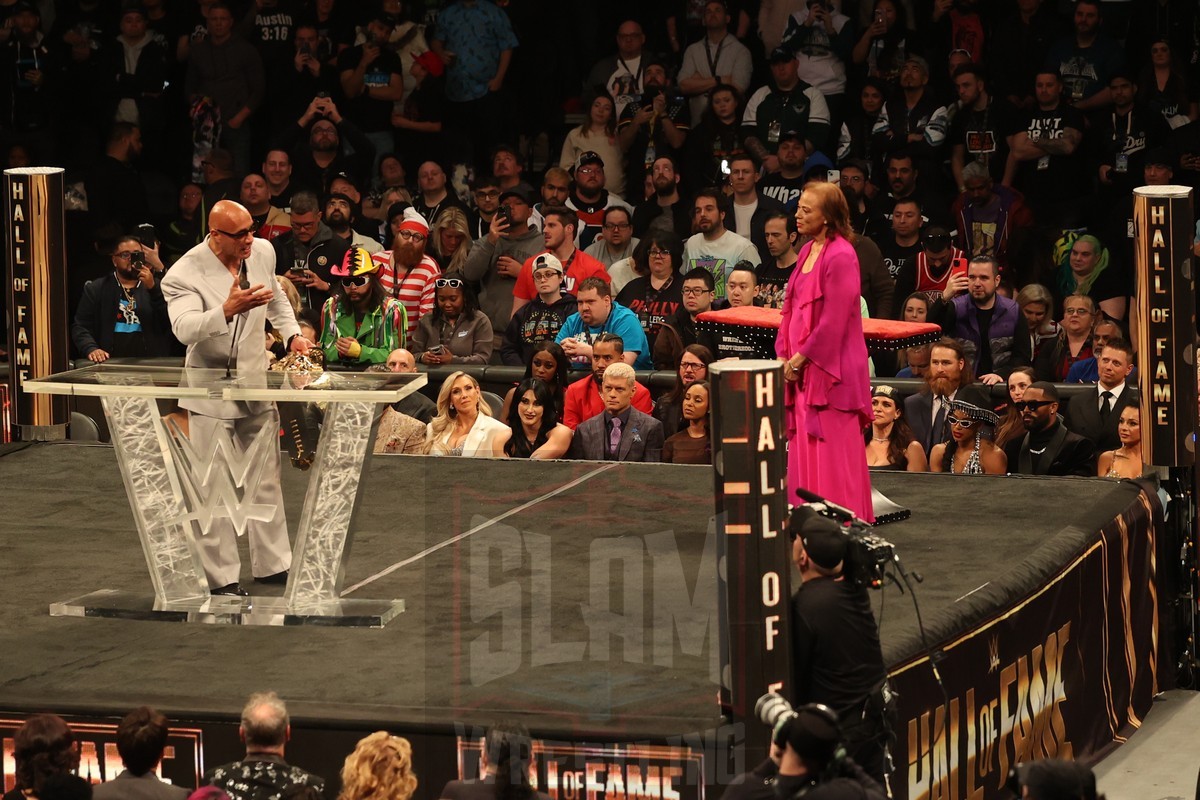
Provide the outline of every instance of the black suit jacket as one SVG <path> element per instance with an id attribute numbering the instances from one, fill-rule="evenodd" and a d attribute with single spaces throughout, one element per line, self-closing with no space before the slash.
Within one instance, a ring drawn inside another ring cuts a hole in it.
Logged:
<path id="1" fill-rule="evenodd" d="M 1068 432 L 1061 447 L 1049 463 L 1041 470 L 1036 470 L 1029 474 L 1060 476 L 1071 476 L 1094 477 L 1096 473 L 1096 449 L 1091 441 L 1077 434 Z M 1008 461 L 1008 472 L 1014 474 L 1022 474 L 1020 468 L 1020 456 L 1027 434 L 1022 434 L 1010 441 L 1004 448 Z"/>
<path id="2" fill-rule="evenodd" d="M 1119 396 L 1118 394 L 1106 419 L 1101 419 L 1099 408 L 1099 390 L 1074 396 L 1069 403 L 1066 415 L 1066 424 L 1071 431 L 1093 442 L 1098 452 L 1102 452 L 1118 448 L 1121 444 L 1117 432 L 1117 427 L 1121 411 L 1129 405 L 1136 404 L 1138 393 L 1135 387 L 1127 382 Z"/>
<path id="3" fill-rule="evenodd" d="M 915 440 L 923 445 L 928 456 L 934 445 L 949 441 L 950 437 L 949 429 L 945 428 L 931 439 L 933 396 L 927 389 L 905 398 L 903 411 L 904 417 L 914 434 Z M 986 388 L 981 385 L 968 385 L 957 391 L 955 398 L 989 410 L 994 407 L 988 395 Z"/>
<path id="4" fill-rule="evenodd" d="M 86 283 L 71 329 L 72 340 L 79 356 L 86 356 L 98 348 L 112 354 L 114 348 L 116 319 L 122 293 L 115 275 L 110 271 L 108 275 Z M 148 290 L 139 283 L 132 292 L 136 303 L 136 312 L 141 322 L 146 357 L 163 357 L 171 355 L 173 339 L 166 302 L 158 281 L 162 276 L 158 274 L 154 288 Z"/>

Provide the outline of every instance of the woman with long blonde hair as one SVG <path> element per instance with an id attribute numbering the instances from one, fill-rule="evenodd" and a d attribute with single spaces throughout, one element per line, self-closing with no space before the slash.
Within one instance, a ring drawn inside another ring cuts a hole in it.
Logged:
<path id="1" fill-rule="evenodd" d="M 413 768 L 412 746 L 407 739 L 392 735 L 385 731 L 377 731 L 360 740 L 351 754 L 346 757 L 341 773 L 342 788 L 337 800 L 410 800 L 419 784 Z"/>
<path id="2" fill-rule="evenodd" d="M 474 457 L 503 457 L 504 447 L 512 433 L 506 424 L 493 418 L 493 412 L 483 397 L 478 383 L 475 378 L 462 371 L 456 371 L 445 379 L 437 398 L 437 414 L 428 425 L 425 448 L 427 454 Z"/>
<path id="3" fill-rule="evenodd" d="M 444 273 L 450 272 L 461 273 L 473 242 L 467 217 L 461 209 L 451 206 L 438 215 L 432 227 L 428 240 L 435 259 Z"/>

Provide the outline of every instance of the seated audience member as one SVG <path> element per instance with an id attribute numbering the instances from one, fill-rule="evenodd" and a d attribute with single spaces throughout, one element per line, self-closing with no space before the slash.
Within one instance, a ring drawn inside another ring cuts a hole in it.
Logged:
<path id="1" fill-rule="evenodd" d="M 1025 390 L 1021 401 L 1015 404 L 1020 411 L 1026 433 L 1009 441 L 1005 447 L 1009 471 L 1014 474 L 1095 476 L 1095 446 L 1091 441 L 1069 431 L 1059 418 L 1059 395 L 1055 386 L 1050 382 L 1038 381 Z"/>
<path id="2" fill-rule="evenodd" d="M 324 788 L 324 779 L 298 767 L 289 765 L 285 760 L 285 749 L 290 736 L 290 720 L 285 703 L 273 692 L 251 694 L 242 712 L 238 735 L 246 745 L 246 755 L 242 760 L 214 767 L 205 773 L 200 784 L 213 786 L 223 791 L 233 800 L 267 800 L 278 797 L 293 786 L 310 786 L 321 792 Z"/>
<path id="3" fill-rule="evenodd" d="M 1039 284 L 1027 284 L 1020 290 L 1015 298 L 1025 322 L 1025 327 L 1018 329 L 1018 337 L 1014 342 L 1014 352 L 1019 361 L 1031 364 L 1035 363 L 1045 344 L 1056 339 L 1061 333 L 1061 328 L 1052 313 L 1055 307 L 1053 297 L 1048 288 Z"/>
<path id="4" fill-rule="evenodd" d="M 797 264 L 797 252 L 796 247 L 797 235 L 794 214 L 778 214 L 767 218 L 764 225 L 764 237 L 770 259 L 762 264 L 758 270 L 758 300 L 764 307 L 782 309 L 786 287 Z"/>
<path id="5" fill-rule="evenodd" d="M 716 339 L 711 333 L 697 331 L 696 320 L 699 315 L 711 309 L 715 299 L 713 274 L 703 267 L 696 267 L 683 275 L 682 286 L 682 306 L 673 318 L 662 322 L 656 341 L 653 356 L 654 369 L 676 369 L 685 346 L 702 343 L 711 353 L 716 351 Z"/>
<path id="6" fill-rule="evenodd" d="M 352 246 L 361 247 L 373 256 L 383 251 L 383 246 L 376 239 L 361 232 L 354 227 L 359 223 L 356 210 L 358 204 L 348 195 L 342 192 L 332 192 L 325 203 L 323 219 L 334 235 Z M 372 221 L 371 225 L 378 227 Z"/>
<path id="7" fill-rule="evenodd" d="M 613 265 L 631 257 L 640 240 L 632 236 L 632 213 L 627 207 L 618 205 L 610 207 L 604 211 L 602 224 L 600 233 L 584 251 L 588 255 L 592 256 L 602 263 L 611 274 Z"/>
<path id="8" fill-rule="evenodd" d="M 321 346 L 327 362 L 359 367 L 386 362 L 390 352 L 405 345 L 406 314 L 403 305 L 391 297 L 387 297 L 379 280 L 379 266 L 363 248 L 352 248 L 347 253 L 341 265 L 331 270 L 332 279 L 337 281 L 333 288 L 333 296 L 326 301 L 321 310 Z"/>
<path id="9" fill-rule="evenodd" d="M 613 98 L 602 87 L 594 87 L 584 95 L 592 98 L 587 110 L 587 117 L 582 124 L 570 130 L 565 137 L 560 154 L 559 165 L 563 170 L 573 169 L 585 153 L 596 154 L 600 158 L 606 174 L 605 187 L 616 195 L 623 195 L 625 188 L 624 168 L 622 155 L 616 139 L 616 112 Z"/>
<path id="10" fill-rule="evenodd" d="M 239 199 L 242 204 L 251 214 L 256 237 L 271 240 L 291 230 L 290 216 L 287 212 L 271 204 L 269 188 L 265 178 L 260 173 L 249 173 L 242 180 Z"/>
<path id="11" fill-rule="evenodd" d="M 498 339 L 497 352 L 503 353 L 503 335 L 514 315 L 514 288 L 524 263 L 543 250 L 544 240 L 542 232 L 530 219 L 533 209 L 531 197 L 516 190 L 509 190 L 497 195 L 495 200 L 488 199 L 481 201 L 495 206 L 495 211 L 485 225 L 482 234 L 471 246 L 462 271 L 467 280 L 480 285 L 480 305 L 492 321 L 494 336 Z M 540 292 L 534 277 L 535 293 Z M 497 189 L 485 189 L 487 193 L 500 191 Z M 478 192 L 475 201 L 481 202 Z M 560 276 L 560 289 L 563 280 Z"/>
<path id="12" fill-rule="evenodd" d="M 545 253 L 534 257 L 533 281 L 538 293 L 534 300 L 522 306 L 508 321 L 501 346 L 501 362 L 508 366 L 520 366 L 528 363 L 538 345 L 547 340 L 553 343 L 566 320 L 578 310 L 577 301 L 574 296 L 562 292 L 564 272 L 561 262 L 551 253 Z"/>
<path id="13" fill-rule="evenodd" d="M 438 216 L 448 208 L 455 207 L 465 210 L 465 206 L 448 184 L 447 175 L 439 163 L 432 161 L 426 161 L 419 165 L 417 186 L 419 190 L 413 199 L 413 207 L 425 220 L 429 228 L 436 224 Z"/>
<path id="14" fill-rule="evenodd" d="M 564 207 L 542 207 L 542 232 L 545 251 L 554 255 L 564 267 L 564 288 L 566 292 L 578 295 L 586 279 L 595 277 L 609 283 L 610 278 L 603 264 L 575 247 L 576 231 L 580 223 L 579 218 L 574 210 Z M 512 291 L 513 299 L 513 314 L 520 310 L 521 306 L 531 301 L 537 293 L 532 277 L 535 259 L 531 256 L 522 266 Z"/>
<path id="15" fill-rule="evenodd" d="M 675 386 L 661 396 L 655 405 L 653 415 L 662 423 L 665 436 L 671 436 L 684 430 L 689 425 L 682 412 L 682 404 L 688 388 L 697 381 L 706 380 L 708 367 L 715 359 L 714 355 L 706 346 L 694 344 L 685 347 L 676 371 L 677 376 Z"/>
<path id="16" fill-rule="evenodd" d="M 490 320 L 479 308 L 473 291 L 464 279 L 456 275 L 446 275 L 435 279 L 436 304 L 432 313 L 423 317 L 413 338 L 413 354 L 425 365 L 465 364 L 484 365 L 488 363 L 492 355 L 493 337 Z"/>
<path id="17" fill-rule="evenodd" d="M 1117 430 L 1120 447 L 1102 453 L 1098 459 L 1097 473 L 1099 477 L 1136 479 L 1142 477 L 1145 467 L 1142 456 L 1140 425 L 1140 408 L 1135 402 L 1124 406 L 1120 411 Z"/>
<path id="18" fill-rule="evenodd" d="M 503 456 L 503 443 L 508 439 L 510 431 L 504 423 L 493 418 L 492 411 L 482 395 L 476 378 L 458 370 L 446 378 L 439 392 L 437 403 L 437 414 L 429 424 L 426 436 L 425 450 L 428 454 L 442 456 L 487 457 Z"/>
<path id="19" fill-rule="evenodd" d="M 412 748 L 408 740 L 391 734 L 386 731 L 377 731 L 360 740 L 351 754 L 346 757 L 341 773 L 342 787 L 337 800 L 410 800 L 416 791 L 418 780 L 414 770 Z"/>
<path id="20" fill-rule="evenodd" d="M 158 280 L 165 268 L 158 257 L 157 248 L 147 248 L 134 236 L 123 236 L 118 239 L 111 254 L 112 272 L 85 284 L 71 329 L 72 342 L 78 354 L 100 364 L 111 357 L 161 357 L 170 355 L 174 339 L 165 301 Z"/>
<path id="21" fill-rule="evenodd" d="M 679 185 L 681 177 L 675 159 L 667 154 L 660 154 L 655 160 L 648 175 L 649 186 L 652 190 L 644 200 L 637 202 L 633 217 L 633 235 L 643 238 L 650 233 L 669 233 L 681 239 L 691 233 L 691 202 L 680 195 Z"/>
<path id="22" fill-rule="evenodd" d="M 1094 356 L 1091 335 L 1096 315 L 1094 303 L 1090 297 L 1075 294 L 1064 299 L 1064 314 L 1060 334 L 1052 341 L 1045 342 L 1033 364 L 1038 380 L 1050 382 L 1063 382 L 1071 366 L 1079 361 Z"/>
<path id="23" fill-rule="evenodd" d="M 926 293 L 916 292 L 906 298 L 902 307 L 900 319 L 907 322 L 923 323 L 929 321 L 929 314 L 931 304 Z"/>
<path id="24" fill-rule="evenodd" d="M 276 273 L 285 276 L 297 289 L 306 308 L 320 309 L 333 290 L 330 268 L 341 263 L 350 245 L 347 241 L 338 237 L 321 220 L 321 209 L 316 195 L 308 191 L 300 191 L 293 194 L 290 218 L 291 230 L 272 240 L 276 261 Z"/>
<path id="25" fill-rule="evenodd" d="M 374 257 L 381 265 L 381 282 L 389 295 L 397 298 L 405 307 L 408 324 L 407 337 L 414 337 L 421 318 L 432 312 L 435 305 L 435 282 L 441 272 L 435 260 L 426 253 L 429 225 L 421 215 L 411 207 L 397 203 L 388 208 L 388 226 L 392 236 L 392 249 L 381 253 Z"/>
<path id="26" fill-rule="evenodd" d="M 993 443 L 990 437 L 998 422 L 998 417 L 993 411 L 959 400 L 951 400 L 946 421 L 951 430 L 951 440 L 935 445 L 930 455 L 930 471 L 972 475 L 987 474 L 1005 474 L 1007 465 L 1005 453 Z M 984 436 L 985 427 L 989 436 Z"/>
<path id="27" fill-rule="evenodd" d="M 757 275 L 754 266 L 747 262 L 738 262 L 730 273 L 727 283 L 727 300 L 731 308 L 752 306 L 756 304 L 757 288 Z"/>
<path id="28" fill-rule="evenodd" d="M 896 378 L 925 378 L 929 372 L 931 345 L 920 345 L 913 347 L 906 348 L 898 355 L 898 362 L 905 364 L 896 374 Z"/>
<path id="29" fill-rule="evenodd" d="M 945 420 L 950 409 L 949 400 L 960 399 L 982 408 L 989 407 L 988 397 L 982 389 L 972 386 L 975 379 L 961 342 L 944 336 L 930 347 L 929 373 L 925 376 L 926 385 L 921 392 L 907 397 L 904 404 L 904 415 L 917 441 L 921 443 L 927 454 L 938 444 L 948 441 L 950 435 L 945 426 Z"/>
<path id="30" fill-rule="evenodd" d="M 899 392 L 893 387 L 886 385 L 879 385 L 872 390 L 872 405 L 873 421 L 864 431 L 868 468 L 922 472 L 928 471 L 928 463 L 924 450 L 903 418 L 901 409 Z"/>
<path id="31" fill-rule="evenodd" d="M 1128 287 L 1130 280 L 1120 267 L 1119 263 L 1095 236 L 1084 235 L 1075 240 L 1059 266 L 1056 277 L 1060 296 L 1083 295 L 1089 297 L 1100 312 L 1107 318 L 1120 321 L 1126 318 Z"/>
<path id="32" fill-rule="evenodd" d="M 896 275 L 895 295 L 907 296 L 914 292 L 924 292 L 932 302 L 943 292 L 951 276 L 953 262 L 964 258 L 963 252 L 952 245 L 950 232 L 943 226 L 931 223 L 921 234 L 921 249 L 915 258 L 909 258 Z"/>
<path id="33" fill-rule="evenodd" d="M 578 311 L 566 319 L 556 338 L 573 362 L 586 363 L 591 355 L 592 343 L 599 334 L 610 332 L 622 338 L 624 348 L 622 356 L 623 360 L 638 369 L 651 369 L 653 365 L 644 331 L 641 324 L 632 311 L 613 300 L 609 285 L 603 278 L 588 278 L 579 286 L 576 296 Z"/>
<path id="34" fill-rule="evenodd" d="M 744 260 L 757 267 L 762 261 L 757 249 L 751 241 L 728 229 L 725 224 L 729 202 L 720 189 L 703 189 L 695 195 L 693 223 L 697 232 L 685 241 L 681 269 L 691 270 L 701 266 L 713 274 L 715 297 L 719 300 L 725 300 L 727 278 L 734 265 Z"/>
<path id="35" fill-rule="evenodd" d="M 994 439 L 996 445 L 1002 448 L 1016 436 L 1023 436 L 1025 431 L 1022 421 L 1021 414 L 1016 405 L 1023 399 L 1024 392 L 1036 379 L 1033 369 L 1028 366 L 1014 368 L 1007 380 L 1007 385 L 1009 400 L 1006 404 L 1002 419 L 997 427 Z"/>
<path id="36" fill-rule="evenodd" d="M 664 439 L 662 426 L 656 419 L 632 407 L 632 400 L 638 383 L 633 368 L 626 363 L 618 362 L 608 366 L 603 373 L 601 393 L 603 397 L 604 411 L 579 424 L 572 442 L 572 455 L 580 459 L 638 462 L 660 462 Z"/>
<path id="37" fill-rule="evenodd" d="M 1128 379 L 1133 367 L 1134 350 L 1125 339 L 1115 338 L 1107 342 L 1097 356 L 1098 370 L 1098 381 L 1093 392 L 1074 396 L 1070 401 L 1066 410 L 1066 424 L 1069 430 L 1092 441 L 1098 451 L 1112 450 L 1120 443 L 1117 428 L 1121 410 L 1126 406 L 1138 403 L 1138 390 Z"/>
<path id="38" fill-rule="evenodd" d="M 607 332 L 599 335 L 592 344 L 592 377 L 575 381 L 567 389 L 564 396 L 563 423 L 574 430 L 584 421 L 602 412 L 605 406 L 600 391 L 605 371 L 611 364 L 622 360 L 624 345 L 620 336 Z M 639 383 L 634 388 L 632 403 L 637 410 L 648 413 L 653 409 L 653 403 L 649 391 Z"/>
<path id="39" fill-rule="evenodd" d="M 503 446 L 503 454 L 511 458 L 555 459 L 564 457 L 569 450 L 573 434 L 571 429 L 557 421 L 557 405 L 550 386 L 539 378 L 527 378 L 514 389 L 515 399 L 506 418 L 511 434 Z"/>
<path id="40" fill-rule="evenodd" d="M 682 252 L 682 242 L 672 234 L 651 233 L 639 245 L 632 259 L 632 270 L 637 276 L 627 283 L 617 296 L 617 303 L 627 308 L 636 315 L 642 326 L 651 354 L 662 323 L 675 316 L 682 306 L 682 279 L 677 270 Z"/>
<path id="41" fill-rule="evenodd" d="M 523 380 L 536 379 L 545 382 L 550 389 L 554 405 L 554 419 L 561 422 L 565 398 L 565 392 L 569 384 L 570 363 L 561 347 L 552 340 L 544 340 L 533 346 L 533 352 L 526 366 Z M 516 396 L 515 386 L 505 394 L 501 418 L 507 420 Z"/>
<path id="42" fill-rule="evenodd" d="M 391 406 L 395 411 L 417 419 L 425 424 L 431 421 L 437 411 L 434 402 L 419 391 L 414 391 Z M 405 348 L 397 348 L 387 355 L 386 367 L 390 371 L 396 373 L 417 373 L 415 356 Z"/>
<path id="43" fill-rule="evenodd" d="M 450 780 L 437 796 L 443 800 L 509 800 L 515 797 L 524 800 L 551 800 L 545 793 L 535 791 L 530 781 L 530 767 L 533 757 L 532 740 L 527 730 L 521 724 L 499 723 L 489 727 L 482 743 L 479 761 L 479 778 L 470 781 Z"/>
<path id="44" fill-rule="evenodd" d="M 432 227 L 429 238 L 430 249 L 442 272 L 461 273 L 472 245 L 466 213 L 460 208 L 450 208 L 439 215 L 437 221 Z"/>
<path id="45" fill-rule="evenodd" d="M 1098 370 L 1097 359 L 1100 352 L 1109 340 L 1121 337 L 1121 328 L 1117 323 L 1106 319 L 1101 319 L 1093 326 L 1092 341 L 1093 356 L 1079 360 L 1071 366 L 1064 381 L 1066 383 L 1096 383 L 1098 379 Z M 1136 382 L 1136 375 L 1131 374 L 1131 381 Z"/>
<path id="46" fill-rule="evenodd" d="M 67 724 L 61 717 L 51 714 L 37 714 L 26 720 L 12 736 L 13 755 L 15 763 L 15 787 L 4 797 L 14 800 L 25 798 L 36 800 L 42 795 L 46 782 L 58 777 L 73 774 L 79 766 L 80 760 L 79 744 Z"/>
<path id="47" fill-rule="evenodd" d="M 1007 186 L 994 184 L 987 167 L 978 161 L 972 161 L 962 168 L 964 190 L 954 201 L 952 212 L 957 233 L 956 245 L 970 257 L 987 256 L 994 258 L 1001 268 L 1008 269 L 1014 234 L 1019 245 L 1022 231 L 1031 227 L 1034 221 L 1021 193 Z"/>
<path id="48" fill-rule="evenodd" d="M 999 295 L 1000 267 L 992 257 L 975 257 L 969 262 L 966 274 L 953 274 L 931 312 L 946 334 L 964 342 L 968 354 L 973 360 L 972 367 L 980 382 L 986 385 L 1001 383 L 1004 375 L 1013 365 L 1014 354 L 1013 349 L 1014 339 L 1023 332 L 1024 325 L 1017 302 Z"/>
<path id="49" fill-rule="evenodd" d="M 112 780 L 94 787 L 92 794 L 93 800 L 186 800 L 190 791 L 161 781 L 156 774 L 156 768 L 162 759 L 169 731 L 167 718 L 153 709 L 143 706 L 132 711 L 123 718 L 116 730 L 116 747 L 125 768 Z"/>
<path id="50" fill-rule="evenodd" d="M 664 442 L 662 460 L 667 463 L 712 464 L 712 455 L 709 428 L 710 389 L 707 381 L 699 380 L 690 385 L 685 392 L 682 407 L 682 415 L 687 424 L 687 428 L 666 438 Z"/>

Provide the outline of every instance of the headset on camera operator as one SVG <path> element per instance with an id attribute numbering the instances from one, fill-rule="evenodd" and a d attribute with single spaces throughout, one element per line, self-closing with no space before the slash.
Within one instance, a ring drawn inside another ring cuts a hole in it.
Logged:
<path id="1" fill-rule="evenodd" d="M 885 697 L 889 697 L 879 635 L 862 573 L 870 564 L 851 564 L 851 555 L 861 559 L 874 546 L 863 541 L 883 541 L 859 530 L 854 539 L 843 525 L 818 513 L 812 505 L 796 506 L 789 520 L 789 534 L 793 540 L 793 559 L 800 572 L 802 584 L 792 597 L 793 702 L 799 705 L 817 703 L 834 710 L 844 735 L 846 750 L 866 772 L 882 785 L 886 771 L 889 730 Z"/>
<path id="2" fill-rule="evenodd" d="M 774 800 L 883 800 L 886 796 L 883 786 L 864 771 L 846 752 L 837 715 L 832 709 L 820 704 L 803 705 L 794 710 L 782 696 L 771 693 L 760 698 L 756 704 L 756 713 L 762 722 L 772 727 L 772 756 L 778 755 L 778 766 L 773 785 Z"/>

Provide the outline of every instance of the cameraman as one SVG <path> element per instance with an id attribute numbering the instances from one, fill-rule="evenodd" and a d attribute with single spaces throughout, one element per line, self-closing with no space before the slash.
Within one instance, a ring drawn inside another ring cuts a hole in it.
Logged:
<path id="1" fill-rule="evenodd" d="M 794 508 L 789 521 L 789 533 L 793 538 L 793 558 L 803 582 L 792 598 L 793 700 L 796 706 L 817 702 L 835 710 L 841 723 L 849 753 L 876 782 L 884 783 L 886 746 L 888 738 L 883 697 L 886 676 L 877 627 L 866 588 L 842 577 L 847 558 L 849 537 L 838 523 L 819 515 L 809 505 Z"/>
<path id="2" fill-rule="evenodd" d="M 86 283 L 71 329 L 72 340 L 79 355 L 99 364 L 113 357 L 163 357 L 171 355 L 173 338 L 165 301 L 158 280 L 165 268 L 159 258 L 157 244 L 148 249 L 136 236 L 123 236 L 117 240 L 110 255 L 113 272 Z"/>
<path id="3" fill-rule="evenodd" d="M 842 743 L 842 735 L 832 710 L 817 704 L 798 707 L 794 716 L 778 725 L 772 743 L 782 748 L 774 789 L 776 800 L 792 800 L 801 796 L 807 800 L 883 800 L 886 796 L 884 788 L 847 755 Z"/>

